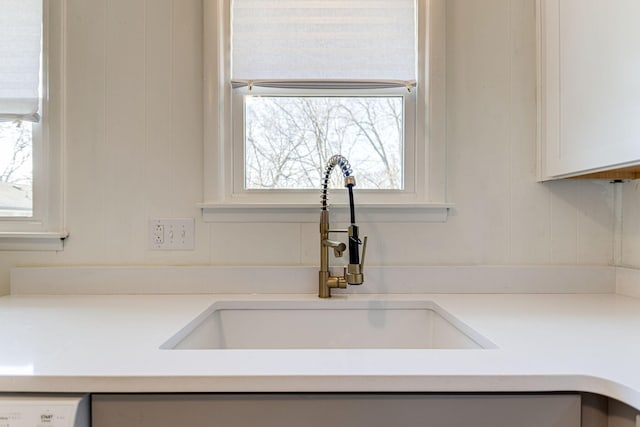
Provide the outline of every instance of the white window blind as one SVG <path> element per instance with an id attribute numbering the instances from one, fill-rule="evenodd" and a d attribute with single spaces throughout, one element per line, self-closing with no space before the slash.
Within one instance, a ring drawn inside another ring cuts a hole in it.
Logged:
<path id="1" fill-rule="evenodd" d="M 42 0 L 0 0 L 0 121 L 20 119 L 30 121 L 38 121 L 40 60 L 41 54 L 42 8 Z"/>
<path id="2" fill-rule="evenodd" d="M 415 0 L 233 0 L 232 15 L 232 61 L 231 75 L 234 86 L 253 85 L 284 87 L 309 87 L 326 85 L 344 88 L 351 86 L 381 87 L 416 84 L 416 23 Z"/>

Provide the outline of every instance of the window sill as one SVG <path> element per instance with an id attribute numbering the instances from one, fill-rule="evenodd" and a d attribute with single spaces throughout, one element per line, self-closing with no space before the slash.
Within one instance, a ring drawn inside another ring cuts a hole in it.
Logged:
<path id="1" fill-rule="evenodd" d="M 59 251 L 63 250 L 63 242 L 70 235 L 66 232 L 0 232 L 0 251 Z"/>
<path id="2" fill-rule="evenodd" d="M 220 223 L 282 223 L 286 222 L 299 223 L 311 223 L 319 221 L 320 204 L 288 203 L 261 204 L 257 203 L 202 203 L 197 206 L 203 210 L 203 218 L 205 222 Z M 446 222 L 449 212 L 455 205 L 448 203 L 410 203 L 408 204 L 356 204 L 357 222 L 414 222 L 433 223 Z M 332 214 L 332 222 L 349 222 L 348 205 L 334 204 L 329 207 Z"/>

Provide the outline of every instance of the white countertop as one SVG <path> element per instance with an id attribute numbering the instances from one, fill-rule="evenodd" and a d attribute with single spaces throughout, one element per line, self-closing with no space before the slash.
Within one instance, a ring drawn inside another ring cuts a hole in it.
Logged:
<path id="1" fill-rule="evenodd" d="M 160 345 L 215 302 L 222 300 L 317 300 L 315 295 L 211 295 L 59 295 L 55 296 L 15 295 L 0 298 L 0 392 L 144 392 L 385 391 L 457 392 L 586 391 L 613 397 L 640 410 L 640 299 L 613 294 L 435 294 L 340 295 L 334 299 L 381 300 L 431 300 L 497 345 L 497 349 L 457 350 L 160 350 Z"/>

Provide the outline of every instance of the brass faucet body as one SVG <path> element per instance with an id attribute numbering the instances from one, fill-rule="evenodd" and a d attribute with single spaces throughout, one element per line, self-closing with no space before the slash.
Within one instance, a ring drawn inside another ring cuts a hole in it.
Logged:
<path id="1" fill-rule="evenodd" d="M 329 269 L 329 247 L 335 247 L 329 237 L 330 232 L 347 232 L 347 230 L 330 230 L 329 219 L 329 211 L 323 210 L 325 211 L 321 211 L 320 226 L 320 259 L 319 282 L 319 289 L 318 296 L 321 298 L 327 298 L 331 297 L 331 289 L 336 288 L 347 288 L 347 281 L 345 277 L 335 276 L 331 276 Z"/>
<path id="2" fill-rule="evenodd" d="M 354 285 L 361 285 L 364 281 L 363 267 L 364 259 L 364 250 L 363 253 L 362 262 L 359 264 L 349 264 L 344 268 L 342 276 L 332 276 L 329 269 L 329 248 L 333 248 L 337 256 L 342 256 L 342 252 L 347 247 L 343 243 L 335 242 L 329 239 L 330 233 L 350 233 L 350 230 L 331 230 L 329 223 L 329 211 L 321 211 L 320 226 L 320 256 L 319 287 L 318 296 L 321 298 L 327 298 L 331 297 L 331 289 L 338 288 L 343 289 L 347 287 L 347 284 Z M 366 247 L 366 236 L 365 238 L 365 249 Z"/>

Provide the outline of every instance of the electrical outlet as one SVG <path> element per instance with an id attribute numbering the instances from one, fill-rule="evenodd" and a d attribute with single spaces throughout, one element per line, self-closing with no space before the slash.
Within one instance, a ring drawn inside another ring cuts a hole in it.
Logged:
<path id="1" fill-rule="evenodd" d="M 156 223 L 157 224 L 152 224 L 152 243 L 156 245 L 162 245 L 164 242 L 164 225 Z"/>
<path id="2" fill-rule="evenodd" d="M 149 220 L 149 249 L 156 250 L 194 250 L 195 246 L 194 231 L 194 218 L 188 218 L 186 219 L 153 219 Z"/>

